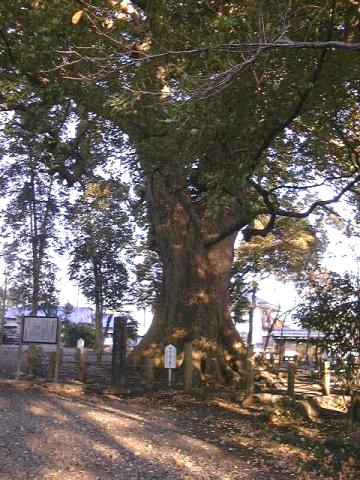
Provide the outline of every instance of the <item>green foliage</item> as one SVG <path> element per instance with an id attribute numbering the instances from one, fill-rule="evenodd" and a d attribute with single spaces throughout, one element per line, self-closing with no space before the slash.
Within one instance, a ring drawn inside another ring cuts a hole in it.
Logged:
<path id="1" fill-rule="evenodd" d="M 321 233 L 321 228 L 316 229 L 306 220 L 297 221 L 286 218 L 281 220 L 272 232 L 265 237 L 255 237 L 249 242 L 243 241 L 235 251 L 235 258 L 232 270 L 231 295 L 233 316 L 239 322 L 249 309 L 249 302 L 248 297 L 254 281 L 258 282 L 262 279 L 274 274 L 278 279 L 299 282 L 319 267 L 321 257 L 326 245 L 326 238 Z"/>
<path id="2" fill-rule="evenodd" d="M 81 323 L 73 323 L 69 322 L 69 323 L 64 324 L 62 331 L 62 336 L 65 346 L 70 347 L 76 347 L 77 341 L 81 338 L 83 338 L 85 342 L 85 346 L 88 348 L 94 348 L 96 341 L 96 333 L 95 328 L 91 324 Z"/>
<path id="3" fill-rule="evenodd" d="M 132 316 L 128 315 L 127 318 L 127 337 L 133 340 L 137 340 L 136 339 L 138 332 L 138 323 Z"/>
<path id="4" fill-rule="evenodd" d="M 2 233 L 5 239 L 3 250 L 5 259 L 9 272 L 10 285 L 16 293 L 19 306 L 30 305 L 35 315 L 38 308 L 51 315 L 57 304 L 56 277 L 56 269 L 50 252 L 59 244 L 59 239 L 55 229 L 55 220 L 59 210 L 55 193 L 54 178 L 46 172 L 36 158 L 38 150 L 24 139 L 14 137 L 12 142 L 17 143 L 17 149 L 7 148 L 7 153 L 9 157 L 2 165 L 2 172 L 7 194 L 7 202 L 2 212 Z"/>
<path id="5" fill-rule="evenodd" d="M 348 273 L 342 275 L 332 272 L 327 272 L 312 278 L 308 281 L 307 292 L 299 306 L 296 313 L 296 318 L 304 328 L 316 330 L 324 334 L 320 340 L 321 346 L 332 355 L 337 365 L 338 369 L 346 371 L 347 381 L 351 384 L 356 378 L 355 374 L 359 367 L 360 337 L 360 324 L 359 320 L 360 302 L 358 278 Z"/>
<path id="6" fill-rule="evenodd" d="M 71 278 L 77 280 L 84 294 L 89 300 L 102 307 L 115 310 L 120 308 L 126 291 L 128 287 L 128 276 L 124 254 L 129 247 L 132 239 L 130 226 L 124 207 L 128 189 L 123 184 L 113 180 L 104 181 L 100 178 L 93 178 L 86 186 L 81 196 L 72 209 L 69 217 L 72 234 L 70 242 L 70 253 L 71 257 L 70 270 Z"/>
<path id="7" fill-rule="evenodd" d="M 162 268 L 157 253 L 150 250 L 144 250 L 142 262 L 136 264 L 135 266 L 136 280 L 132 287 L 132 295 L 137 305 L 141 308 L 148 306 L 154 305 L 156 298 L 160 292 L 162 275 Z"/>
<path id="8" fill-rule="evenodd" d="M 332 1 L 268 2 L 266 6 L 252 2 L 215 2 L 210 6 L 205 2 L 105 2 L 98 0 L 80 10 L 77 1 L 34 1 L 26 7 L 18 0 L 4 7 L 3 16 L 6 22 L 1 55 L 4 78 L 4 102 L 7 108 L 32 104 L 42 98 L 49 104 L 65 104 L 73 98 L 73 108 L 84 108 L 87 113 L 101 117 L 126 132 L 137 149 L 141 165 L 136 169 L 147 175 L 158 169 L 166 176 L 171 176 L 174 189 L 186 185 L 197 213 L 211 223 L 219 223 L 225 212 L 234 211 L 247 224 L 267 211 L 263 198 L 247 184 L 252 175 L 267 189 L 272 189 L 271 199 L 274 205 L 300 210 L 312 201 L 312 196 L 300 195 L 294 185 L 281 191 L 273 189 L 288 183 L 310 185 L 323 175 L 328 177 L 327 184 L 343 186 L 346 177 L 355 174 L 354 164 L 347 161 L 349 153 L 344 142 L 335 148 L 333 140 L 339 140 L 340 133 L 351 131 L 351 113 L 356 111 L 359 68 L 356 55 L 341 51 L 297 50 L 238 50 L 235 46 L 242 42 L 264 42 L 288 36 L 294 40 L 326 40 L 353 41 L 358 27 L 357 11 L 353 2 L 337 2 L 333 12 Z M 204 52 L 168 54 L 200 47 L 205 47 Z M 168 155 L 167 137 L 171 137 L 171 144 L 181 146 Z M 88 154 L 88 167 L 94 167 L 99 158 Z M 75 163 L 66 158 L 65 168 L 73 172 Z M 226 43 L 234 48 L 205 48 Z M 109 126 L 103 120 L 99 135 Z M 59 161 L 51 150 L 55 167 Z M 247 68 L 240 68 L 245 59 Z"/>
<path id="9" fill-rule="evenodd" d="M 74 309 L 73 305 L 69 302 L 66 302 L 63 308 L 63 319 L 65 322 L 69 322 L 70 321 L 70 317 L 74 310 Z"/>

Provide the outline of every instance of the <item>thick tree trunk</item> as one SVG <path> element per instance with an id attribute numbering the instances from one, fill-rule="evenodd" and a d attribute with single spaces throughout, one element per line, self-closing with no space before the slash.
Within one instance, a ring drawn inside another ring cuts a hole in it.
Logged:
<path id="1" fill-rule="evenodd" d="M 199 376 L 204 379 L 216 376 L 216 380 L 229 379 L 233 376 L 233 371 L 240 371 L 242 366 L 241 357 L 243 350 L 240 338 L 230 317 L 229 308 L 229 276 L 232 259 L 233 238 L 222 242 L 216 247 L 209 251 L 201 251 L 197 244 L 183 238 L 181 243 L 174 245 L 166 259 L 163 258 L 163 269 L 162 290 L 156 304 L 152 326 L 135 353 L 133 357 L 139 359 L 144 356 L 153 356 L 156 362 L 161 362 L 165 344 L 172 343 L 177 347 L 180 354 L 183 349 L 184 343 L 192 341 L 194 356 Z"/>
<path id="2" fill-rule="evenodd" d="M 184 343 L 192 341 L 193 345 L 193 354 L 198 380 L 220 382 L 238 379 L 243 365 L 243 345 L 231 319 L 229 308 L 229 287 L 230 275 L 233 259 L 233 248 L 236 235 L 231 236 L 210 248 L 205 248 L 199 227 L 189 213 L 185 199 L 167 188 L 159 177 L 152 185 L 150 196 L 150 211 L 154 231 L 155 243 L 163 265 L 162 287 L 154 309 L 154 319 L 150 329 L 137 349 L 132 355 L 131 362 L 141 362 L 145 356 L 152 356 L 157 364 L 161 365 L 165 345 L 171 343 L 177 347 L 178 353 L 182 356 Z"/>

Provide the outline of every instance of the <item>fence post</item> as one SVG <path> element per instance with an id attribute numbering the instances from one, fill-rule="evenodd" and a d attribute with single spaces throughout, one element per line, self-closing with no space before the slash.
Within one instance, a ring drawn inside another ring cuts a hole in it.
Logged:
<path id="1" fill-rule="evenodd" d="M 246 376 L 245 380 L 246 384 L 246 388 L 245 397 L 242 403 L 245 405 L 249 405 L 253 402 L 254 384 L 254 361 L 253 357 L 254 347 L 253 345 L 248 345 L 246 355 Z"/>
<path id="2" fill-rule="evenodd" d="M 30 375 L 36 376 L 39 372 L 39 370 L 41 362 L 41 356 L 43 352 L 43 349 L 34 345 L 30 345 L 27 354 L 27 370 Z"/>
<path id="3" fill-rule="evenodd" d="M 63 361 L 63 349 L 57 347 L 56 351 L 54 352 L 55 354 L 55 361 L 54 376 L 53 381 L 56 385 L 58 382 L 60 369 Z"/>
<path id="4" fill-rule="evenodd" d="M 75 355 L 75 360 L 78 364 L 79 380 L 84 383 L 86 382 L 87 370 L 86 358 L 86 354 L 84 353 L 83 352 L 81 348 L 76 348 Z"/>
<path id="5" fill-rule="evenodd" d="M 56 352 L 54 351 L 55 352 L 51 352 L 49 356 L 48 375 L 49 380 L 53 381 L 55 376 L 55 370 L 56 356 Z"/>
<path id="6" fill-rule="evenodd" d="M 293 400 L 295 396 L 295 380 L 296 370 L 296 366 L 295 362 L 290 361 L 288 364 L 288 382 L 287 393 Z"/>
<path id="7" fill-rule="evenodd" d="M 325 397 L 331 395 L 330 388 L 330 362 L 326 361 L 321 361 L 320 367 L 321 369 L 321 383 L 322 393 Z"/>
<path id="8" fill-rule="evenodd" d="M 349 411 L 350 415 L 350 419 L 349 419 L 351 424 L 360 424 L 360 389 L 353 391 L 351 397 L 351 403 Z"/>
<path id="9" fill-rule="evenodd" d="M 148 390 L 152 390 L 154 386 L 154 363 L 152 358 L 146 356 L 145 361 L 145 389 Z"/>
<path id="10" fill-rule="evenodd" d="M 35 371 L 36 355 L 36 347 L 33 345 L 29 345 L 27 353 L 27 374 L 34 375 Z"/>
<path id="11" fill-rule="evenodd" d="M 116 388 L 123 388 L 125 384 L 126 358 L 126 340 L 127 324 L 127 320 L 126 316 L 114 317 L 113 343 L 112 358 L 111 385 Z"/>
<path id="12" fill-rule="evenodd" d="M 192 348 L 192 344 L 190 341 L 189 343 L 185 343 L 184 348 L 184 387 L 185 391 L 191 391 L 193 386 L 193 363 Z"/>
<path id="13" fill-rule="evenodd" d="M 60 367 L 62 361 L 63 355 L 63 351 L 61 348 L 61 335 L 62 323 L 60 318 L 58 316 L 57 321 L 57 334 L 56 351 L 54 377 L 53 381 L 56 385 L 58 382 Z"/>

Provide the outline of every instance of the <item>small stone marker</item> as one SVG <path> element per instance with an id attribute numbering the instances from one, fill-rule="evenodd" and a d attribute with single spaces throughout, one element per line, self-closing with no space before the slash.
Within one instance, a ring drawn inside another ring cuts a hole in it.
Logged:
<path id="1" fill-rule="evenodd" d="M 172 374 L 172 369 L 176 369 L 176 357 L 177 351 L 175 346 L 171 344 L 170 344 L 165 347 L 165 354 L 164 367 L 169 370 L 168 371 L 168 386 L 171 386 Z"/>
<path id="2" fill-rule="evenodd" d="M 85 342 L 83 338 L 79 338 L 81 339 L 78 339 L 77 343 L 77 347 L 80 351 L 81 354 L 84 354 L 84 348 Z"/>

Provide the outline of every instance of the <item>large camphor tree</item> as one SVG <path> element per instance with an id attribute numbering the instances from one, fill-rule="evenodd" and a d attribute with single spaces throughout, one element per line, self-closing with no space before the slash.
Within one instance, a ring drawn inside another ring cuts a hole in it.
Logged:
<path id="1" fill-rule="evenodd" d="M 295 2 L 141 1 L 43 2 L 39 0 L 25 5 L 16 1 L 4 12 L 5 24 L 1 34 L 5 84 L 4 101 L 9 109 L 28 102 L 31 95 L 55 104 L 70 97 L 89 111 L 104 118 L 118 129 L 119 138 L 126 133 L 138 159 L 130 164 L 146 202 L 150 232 L 150 246 L 158 252 L 162 266 L 162 286 L 156 302 L 153 325 L 134 355 L 134 361 L 148 354 L 160 358 L 165 343 L 172 342 L 181 350 L 184 342 L 193 340 L 199 375 L 231 380 L 241 369 L 242 346 L 229 314 L 229 285 L 235 238 L 241 230 L 245 241 L 256 235 L 266 236 L 282 217 L 304 218 L 324 207 L 329 210 L 335 201 L 355 191 L 359 177 L 358 146 L 356 142 L 359 68 L 356 33 L 358 25 L 356 4 L 350 1 Z M 73 156 L 72 161 L 53 158 L 48 164 L 52 170 L 76 182 L 86 164 L 86 159 Z M 261 227 L 254 222 L 261 218 Z"/>

